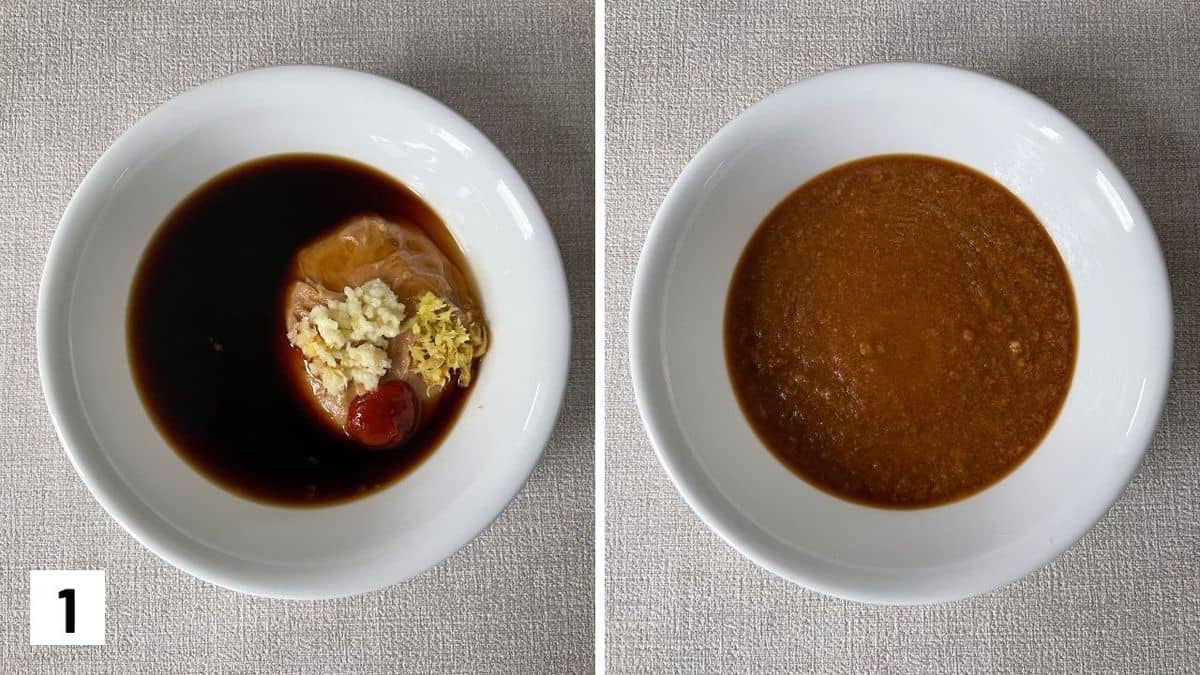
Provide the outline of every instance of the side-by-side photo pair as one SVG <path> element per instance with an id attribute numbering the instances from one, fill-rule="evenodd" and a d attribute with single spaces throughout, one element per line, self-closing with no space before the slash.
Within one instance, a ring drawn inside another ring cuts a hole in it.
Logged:
<path id="1" fill-rule="evenodd" d="M 380 2 L 17 2 L 0 14 L 0 240 L 3 305 L 14 319 L 4 339 L 0 567 L 2 673 L 1188 673 L 1200 657 L 1200 416 L 1200 191 L 1200 6 L 1184 0 L 944 2 L 524 0 L 446 6 Z"/>

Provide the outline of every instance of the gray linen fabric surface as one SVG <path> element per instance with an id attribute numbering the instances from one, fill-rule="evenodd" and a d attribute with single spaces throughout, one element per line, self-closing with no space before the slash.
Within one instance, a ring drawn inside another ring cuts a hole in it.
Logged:
<path id="1" fill-rule="evenodd" d="M 1200 4 L 1190 0 L 1011 2 L 872 0 L 653 2 L 649 0 L 609 0 L 606 6 L 607 223 L 606 352 L 607 659 L 612 672 L 880 672 L 1083 673 L 1200 672 L 1200 309 Z M 1156 227 L 1170 271 L 1176 315 L 1175 367 L 1164 421 L 1135 479 L 1109 514 L 1063 557 L 1018 583 L 974 599 L 937 606 L 909 608 L 874 607 L 824 597 L 766 573 L 725 544 L 690 511 L 656 461 L 633 403 L 627 360 L 627 313 L 634 268 L 653 214 L 673 181 L 700 146 L 739 111 L 788 83 L 840 66 L 886 60 L 917 60 L 970 67 L 1007 79 L 1048 100 L 1092 134 L 1130 180 Z"/>
<path id="2" fill-rule="evenodd" d="M 593 259 L 593 6 L 586 0 L 512 0 L 490 3 L 291 2 L 266 4 L 242 0 L 155 3 L 106 1 L 63 4 L 18 0 L 0 8 L 0 301 L 7 328 L 0 333 L 0 603 L 0 671 L 18 673 L 361 672 L 591 672 L 593 667 Z M 571 380 L 561 419 L 544 457 L 526 487 L 493 525 L 457 555 L 414 579 L 379 592 L 342 600 L 317 602 L 274 601 L 245 596 L 198 581 L 156 558 L 105 514 L 70 467 L 46 412 L 37 375 L 34 324 L 38 284 L 47 247 L 65 205 L 87 170 L 116 137 L 152 108 L 193 85 L 246 68 L 289 63 L 328 64 L 365 70 L 416 86 L 455 108 L 492 138 L 521 171 L 546 212 L 566 261 L 575 321 Z M 41 568 L 108 570 L 108 645 L 101 647 L 29 647 L 28 570 Z"/>

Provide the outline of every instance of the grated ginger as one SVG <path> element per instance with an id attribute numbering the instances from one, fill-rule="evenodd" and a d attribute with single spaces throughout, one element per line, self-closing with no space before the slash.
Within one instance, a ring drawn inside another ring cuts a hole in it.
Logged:
<path id="1" fill-rule="evenodd" d="M 392 366 L 387 351 L 390 339 L 400 334 L 405 314 L 405 307 L 390 288 L 379 279 L 374 279 L 356 288 L 344 288 L 345 300 L 333 300 L 313 308 L 296 323 L 288 335 L 290 343 L 300 349 L 306 360 L 309 371 L 330 394 L 339 395 L 352 383 L 357 383 L 369 391 L 377 388 L 380 380 Z"/>
<path id="2" fill-rule="evenodd" d="M 420 375 L 429 389 L 435 391 L 443 387 L 450 381 L 453 371 L 457 371 L 459 386 L 469 386 L 471 379 L 471 365 L 474 358 L 483 354 L 486 348 L 486 338 L 482 326 L 474 321 L 470 315 L 448 301 L 430 292 L 426 292 L 419 298 L 413 315 L 405 325 L 405 330 L 415 334 L 409 348 L 411 369 Z"/>

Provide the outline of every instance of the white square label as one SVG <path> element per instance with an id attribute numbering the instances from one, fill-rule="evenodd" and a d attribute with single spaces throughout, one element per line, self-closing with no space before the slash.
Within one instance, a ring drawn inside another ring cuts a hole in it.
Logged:
<path id="1" fill-rule="evenodd" d="M 32 570 L 30 574 L 30 645 L 101 645 L 105 643 L 105 573 L 101 570 Z"/>

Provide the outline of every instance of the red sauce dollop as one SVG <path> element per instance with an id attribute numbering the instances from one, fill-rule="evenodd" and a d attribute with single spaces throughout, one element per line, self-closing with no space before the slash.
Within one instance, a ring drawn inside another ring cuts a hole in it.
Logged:
<path id="1" fill-rule="evenodd" d="M 351 437 L 371 449 L 383 449 L 393 447 L 406 440 L 415 429 L 418 419 L 416 398 L 412 387 L 403 380 L 391 380 L 383 383 L 375 390 L 359 396 L 351 402 L 348 412 L 346 430 Z"/>

